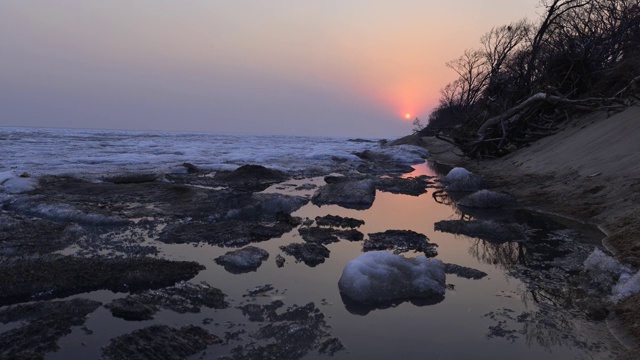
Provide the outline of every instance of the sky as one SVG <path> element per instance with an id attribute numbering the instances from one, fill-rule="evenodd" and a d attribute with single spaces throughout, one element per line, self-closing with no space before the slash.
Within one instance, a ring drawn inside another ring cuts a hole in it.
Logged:
<path id="1" fill-rule="evenodd" d="M 525 18 L 536 20 L 540 11 L 537 0 L 339 0 L 269 0 L 1 0 L 0 5 L 0 126 L 84 128 L 332 136 L 391 137 L 411 133 L 413 119 L 418 116 L 424 124 L 438 102 L 440 89 L 455 79 L 455 73 L 444 66 L 446 62 L 460 56 L 465 49 L 480 47 L 479 38 L 492 28 Z"/>

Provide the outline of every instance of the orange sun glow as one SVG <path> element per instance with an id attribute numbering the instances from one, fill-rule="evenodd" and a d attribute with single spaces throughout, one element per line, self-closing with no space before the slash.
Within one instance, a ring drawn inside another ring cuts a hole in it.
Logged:
<path id="1" fill-rule="evenodd" d="M 410 113 L 406 113 L 404 116 L 404 118 L 408 120 L 409 119 L 411 118 L 411 114 Z"/>

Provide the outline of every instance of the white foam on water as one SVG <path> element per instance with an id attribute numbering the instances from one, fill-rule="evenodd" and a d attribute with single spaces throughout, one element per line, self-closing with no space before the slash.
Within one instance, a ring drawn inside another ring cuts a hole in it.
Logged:
<path id="1" fill-rule="evenodd" d="M 411 164 L 422 162 L 426 150 L 411 146 L 403 146 L 382 148 L 377 142 L 358 142 L 343 138 L 270 135 L 253 135 L 157 132 L 57 129 L 0 128 L 0 145 L 3 160 L 0 166 L 0 173 L 11 171 L 15 173 L 27 172 L 34 176 L 46 174 L 60 175 L 67 174 L 74 175 L 99 176 L 105 174 L 132 172 L 182 172 L 181 163 L 188 162 L 207 170 L 230 170 L 245 164 L 256 164 L 286 171 L 300 171 L 313 168 L 329 171 L 342 162 L 356 163 L 363 161 L 353 153 L 368 150 L 380 151 L 393 157 L 395 161 Z"/>

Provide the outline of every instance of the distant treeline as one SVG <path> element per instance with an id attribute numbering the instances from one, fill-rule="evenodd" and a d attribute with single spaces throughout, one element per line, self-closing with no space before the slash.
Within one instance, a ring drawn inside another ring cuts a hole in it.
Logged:
<path id="1" fill-rule="evenodd" d="M 494 28 L 480 38 L 480 48 L 466 50 L 463 55 L 447 64 L 460 77 L 442 89 L 439 106 L 430 114 L 427 126 L 417 130 L 421 135 L 435 136 L 458 145 L 467 156 L 501 156 L 557 130 L 556 126 L 577 112 L 602 110 L 617 111 L 637 100 L 640 71 L 640 0 L 542 0 L 544 13 L 537 22 L 523 20 Z"/>

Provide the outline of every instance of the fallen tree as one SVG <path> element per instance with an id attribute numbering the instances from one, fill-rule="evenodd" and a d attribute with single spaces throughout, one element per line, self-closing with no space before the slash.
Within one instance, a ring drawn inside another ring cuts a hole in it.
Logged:
<path id="1" fill-rule="evenodd" d="M 474 138 L 450 138 L 437 133 L 436 137 L 458 146 L 463 152 L 465 156 L 473 157 L 484 156 L 496 156 L 527 144 L 540 138 L 555 133 L 558 129 L 553 125 L 559 121 L 558 116 L 568 117 L 567 110 L 574 112 L 596 112 L 600 111 L 613 112 L 620 112 L 632 104 L 632 99 L 625 100 L 617 97 L 607 98 L 596 98 L 574 99 L 548 93 L 541 92 L 533 95 L 519 104 L 498 115 L 492 117 L 483 122 L 477 131 Z M 619 92 L 621 95 L 626 93 L 640 82 L 640 76 L 633 79 L 629 86 Z M 550 109 L 554 110 L 552 115 L 543 115 Z M 637 94 L 633 94 L 633 99 L 640 100 Z"/>

